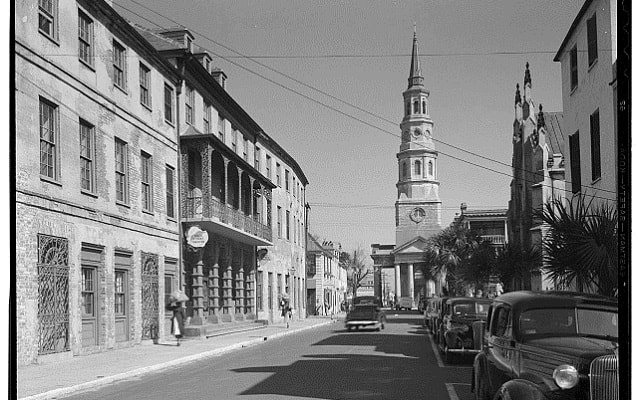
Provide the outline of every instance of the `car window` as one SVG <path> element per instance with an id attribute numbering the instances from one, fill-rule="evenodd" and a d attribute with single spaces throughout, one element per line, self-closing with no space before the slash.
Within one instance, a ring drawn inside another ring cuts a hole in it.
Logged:
<path id="1" fill-rule="evenodd" d="M 507 335 L 509 331 L 508 328 L 509 327 L 510 313 L 509 307 L 505 306 L 498 306 L 494 311 L 490 332 L 495 336 L 502 337 Z"/>
<path id="2" fill-rule="evenodd" d="M 598 336 L 603 337 L 618 337 L 617 317 L 617 313 L 609 311 L 567 308 L 545 308 L 541 309 L 533 309 L 522 312 L 519 321 L 520 331 L 524 339 L 527 339 L 540 336 L 572 336 L 577 334 Z"/>

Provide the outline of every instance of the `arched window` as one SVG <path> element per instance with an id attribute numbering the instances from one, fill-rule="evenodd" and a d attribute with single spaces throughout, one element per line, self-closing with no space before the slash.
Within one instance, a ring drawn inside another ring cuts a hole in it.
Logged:
<path id="1" fill-rule="evenodd" d="M 414 114 L 418 114 L 419 112 L 419 103 L 418 99 L 414 101 L 414 106 L 413 110 Z"/>
<path id="2" fill-rule="evenodd" d="M 422 109 L 424 114 L 427 114 L 426 101 L 424 100 L 422 100 Z"/>
<path id="3" fill-rule="evenodd" d="M 407 162 L 404 161 L 402 167 L 402 177 L 405 179 L 407 177 L 408 173 L 408 169 Z"/>
<path id="4" fill-rule="evenodd" d="M 433 174 L 433 163 L 434 162 L 430 161 L 428 163 L 428 175 L 432 176 Z"/>
<path id="5" fill-rule="evenodd" d="M 421 175 L 421 162 L 422 161 L 416 160 L 414 166 L 414 172 L 416 176 Z"/>
<path id="6" fill-rule="evenodd" d="M 405 115 L 408 116 L 410 115 L 410 102 L 408 101 L 406 101 L 405 106 Z"/>

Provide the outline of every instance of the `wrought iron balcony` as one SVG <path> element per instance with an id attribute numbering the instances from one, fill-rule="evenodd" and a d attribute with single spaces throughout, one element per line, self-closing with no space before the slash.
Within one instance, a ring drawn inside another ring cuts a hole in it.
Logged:
<path id="1" fill-rule="evenodd" d="M 488 241 L 494 244 L 502 245 L 505 244 L 505 236 L 503 235 L 481 235 L 481 237 L 484 241 Z"/>
<path id="2" fill-rule="evenodd" d="M 205 199 L 200 195 L 195 197 L 187 197 L 185 206 L 183 212 L 183 218 L 187 220 L 199 220 L 217 222 L 234 227 L 247 233 L 266 240 L 272 242 L 272 229 L 251 217 L 246 215 L 242 212 L 233 208 L 230 206 L 221 202 L 215 198 Z M 209 204 L 205 204 L 206 199 Z"/>

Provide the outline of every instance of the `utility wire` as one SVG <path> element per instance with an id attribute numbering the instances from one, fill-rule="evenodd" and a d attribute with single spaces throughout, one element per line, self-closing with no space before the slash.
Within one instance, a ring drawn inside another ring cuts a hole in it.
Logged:
<path id="1" fill-rule="evenodd" d="M 310 101 L 321 105 L 333 111 L 387 134 L 400 138 L 402 137 L 395 134 L 331 106 L 288 87 L 265 76 L 231 60 L 215 52 L 208 50 L 214 55 L 248 72 L 258 76 L 267 81 L 273 84 L 298 95 Z M 471 162 L 441 151 L 437 152 L 451 158 L 507 177 L 517 179 L 510 174 L 501 172 L 485 166 Z M 177 25 L 184 27 L 184 25 L 149 8 L 133 0 L 128 0 L 133 3 Z M 120 4 L 116 5 L 147 21 L 161 28 L 159 24 Z M 509 168 L 513 166 L 487 158 L 463 149 L 457 148 L 460 150 L 505 165 Z M 209 38 L 205 35 L 195 30 L 190 29 L 191 31 L 212 42 L 217 44 L 217 42 Z M 580 184 L 583 187 L 587 187 L 599 191 L 615 194 L 615 191 L 595 188 Z M 612 201 L 616 200 L 587 194 L 582 194 L 585 196 Z M 526 181 L 533 184 L 539 184 L 536 182 L 520 178 L 520 180 Z M 240 55 L 242 54 L 223 45 L 222 46 Z M 523 170 L 523 171 L 535 174 L 535 172 Z M 540 183 L 543 186 L 550 187 L 552 186 Z M 252 61 L 260 65 L 264 65 L 256 61 Z M 428 148 L 427 146 L 417 143 L 423 147 Z M 265 66 L 266 68 L 271 69 L 270 67 Z M 285 76 L 283 73 L 279 73 Z"/>

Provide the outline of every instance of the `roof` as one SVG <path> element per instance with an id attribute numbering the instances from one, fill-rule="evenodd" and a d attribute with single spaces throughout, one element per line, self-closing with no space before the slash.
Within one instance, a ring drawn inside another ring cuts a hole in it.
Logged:
<path id="1" fill-rule="evenodd" d="M 504 302 L 519 307 L 520 309 L 535 308 L 575 307 L 583 304 L 609 306 L 610 307 L 618 307 L 618 301 L 617 299 L 599 295 L 576 292 L 562 291 L 546 291 L 542 292 L 528 291 L 516 291 L 503 294 L 494 300 L 500 302 Z"/>
<path id="2" fill-rule="evenodd" d="M 564 143 L 565 141 L 562 128 L 563 122 L 563 112 L 543 112 L 544 122 L 545 120 L 546 142 L 552 154 L 563 154 Z M 538 122 L 538 113 L 536 116 Z"/>
<path id="3" fill-rule="evenodd" d="M 555 62 L 560 61 L 560 56 L 568 42 L 572 34 L 580 22 L 593 0 L 586 0 L 577 15 L 569 29 L 555 56 L 553 60 Z"/>
<path id="4" fill-rule="evenodd" d="M 334 254 L 324 248 L 322 244 L 318 242 L 318 241 L 312 234 L 308 232 L 308 240 L 309 238 L 308 244 L 306 250 L 306 252 L 318 253 L 321 253 L 328 257 L 334 257 Z"/>
<path id="5" fill-rule="evenodd" d="M 488 303 L 492 301 L 492 299 L 485 298 L 467 297 L 450 297 L 445 300 L 449 304 L 455 304 L 453 303 L 464 301 L 462 302 L 473 301 Z"/>

